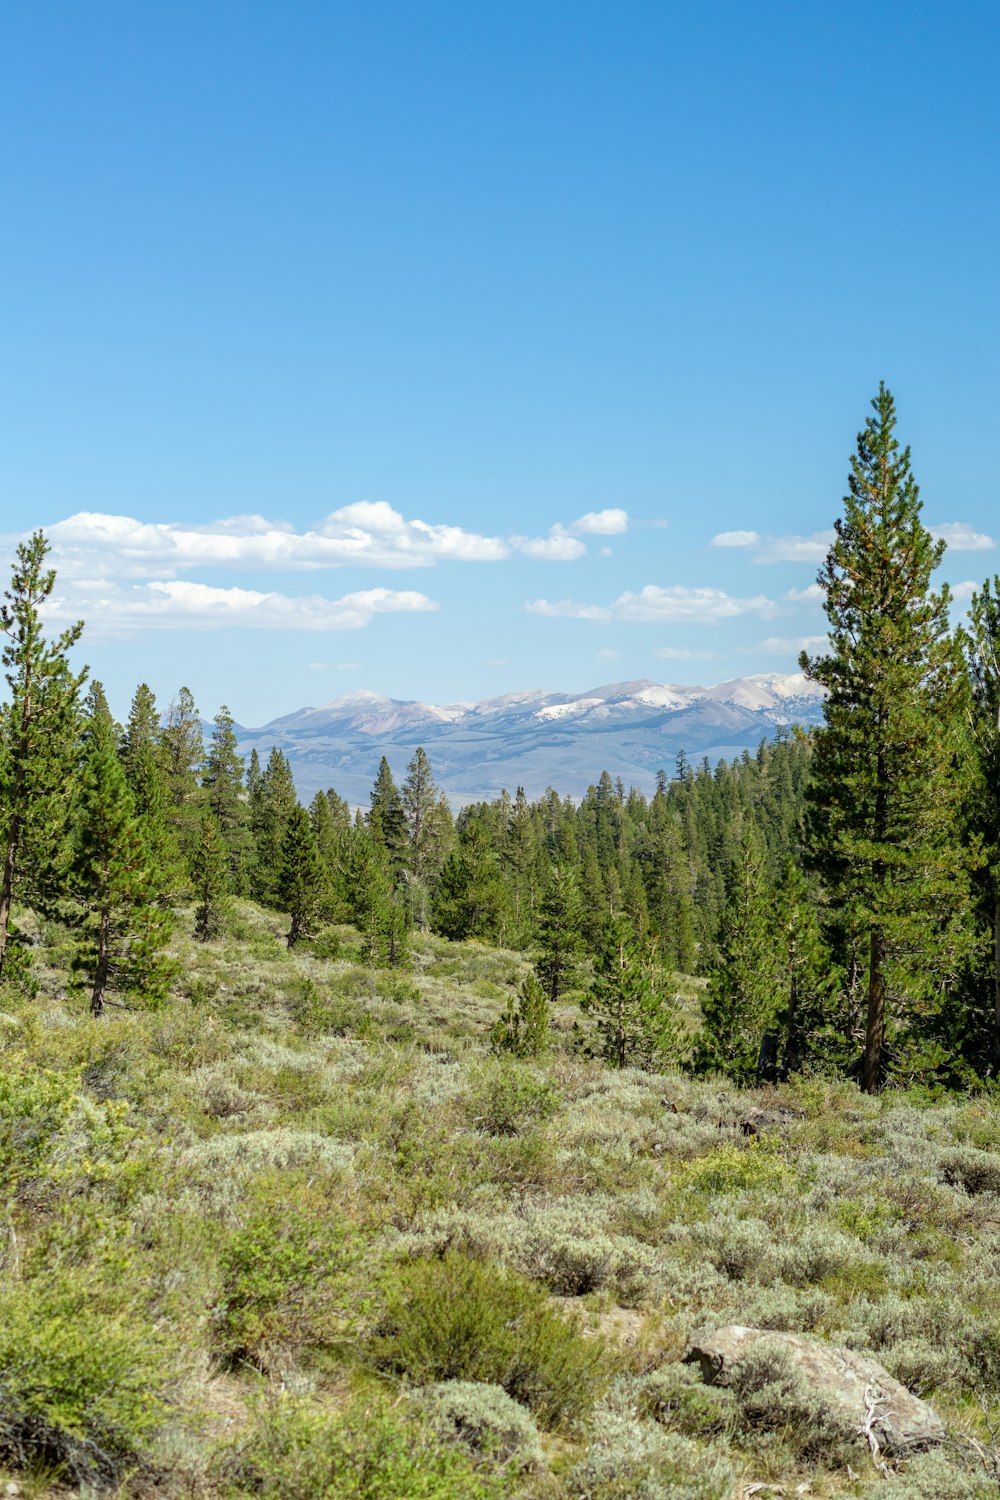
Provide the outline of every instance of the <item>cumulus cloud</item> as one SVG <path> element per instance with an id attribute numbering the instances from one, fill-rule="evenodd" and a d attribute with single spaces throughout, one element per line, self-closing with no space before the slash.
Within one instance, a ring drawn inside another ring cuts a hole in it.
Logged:
<path id="1" fill-rule="evenodd" d="M 824 561 L 835 534 L 831 528 L 805 536 L 793 534 L 763 538 L 753 560 L 758 563 L 799 562 L 816 563 Z"/>
<path id="2" fill-rule="evenodd" d="M 440 559 L 469 562 L 500 561 L 510 555 L 506 541 L 444 525 L 431 525 L 420 520 L 409 521 L 385 502 L 361 502 L 336 510 L 314 529 L 299 533 L 286 524 L 255 516 L 238 516 L 204 524 L 144 523 L 131 517 L 83 511 L 46 528 L 59 573 L 83 576 L 176 576 L 180 570 L 207 567 L 307 570 L 353 565 L 407 568 L 431 566 Z"/>
<path id="3" fill-rule="evenodd" d="M 126 633 L 145 628 L 209 629 L 231 627 L 282 630 L 327 631 L 364 628 L 378 614 L 434 611 L 439 606 L 422 593 L 376 588 L 348 593 L 335 600 L 318 595 L 298 596 L 233 587 L 223 588 L 182 580 L 157 580 L 142 584 L 125 584 L 103 580 L 77 580 L 46 608 L 47 617 L 59 623 L 82 617 L 88 620 L 89 636 Z"/>
<path id="4" fill-rule="evenodd" d="M 759 642 L 756 646 L 743 648 L 747 652 L 753 654 L 761 651 L 766 654 L 786 656 L 793 655 L 797 657 L 799 653 L 804 650 L 810 653 L 820 652 L 828 643 L 828 636 L 824 633 L 794 637 L 769 637 Z"/>
<path id="5" fill-rule="evenodd" d="M 813 604 L 821 602 L 825 597 L 825 591 L 818 582 L 814 582 L 803 588 L 799 589 L 793 588 L 787 591 L 783 598 L 788 602 Z"/>
<path id="6" fill-rule="evenodd" d="M 601 649 L 596 653 L 595 660 L 600 663 L 609 663 L 619 660 L 621 656 L 621 652 L 612 648 L 606 647 Z"/>
<path id="7" fill-rule="evenodd" d="M 929 527 L 934 539 L 943 539 L 952 551 L 982 551 L 994 549 L 998 543 L 988 534 L 977 531 L 965 522 L 949 522 Z"/>
<path id="8" fill-rule="evenodd" d="M 739 548 L 755 546 L 760 542 L 760 534 L 754 530 L 733 530 L 719 533 L 713 537 L 711 543 L 712 547 L 729 548 Z"/>
<path id="9" fill-rule="evenodd" d="M 627 511 L 620 508 L 607 508 L 594 512 L 588 512 L 571 523 L 568 529 L 571 533 L 602 535 L 619 535 L 628 531 L 629 519 Z"/>
<path id="10" fill-rule="evenodd" d="M 585 554 L 586 548 L 583 542 L 568 533 L 557 525 L 552 528 L 548 536 L 535 538 L 516 536 L 511 538 L 511 545 L 517 551 L 536 560 L 563 562 L 573 561 Z"/>
<path id="11" fill-rule="evenodd" d="M 748 613 L 769 613 L 773 608 L 772 602 L 763 595 L 745 599 L 735 598 L 718 589 L 708 587 L 662 586 L 649 584 L 637 592 L 627 591 L 609 605 L 584 604 L 573 600 L 550 601 L 544 598 L 528 602 L 525 607 L 529 613 L 552 618 L 569 618 L 599 621 L 620 620 L 642 622 L 698 623 L 709 624 Z"/>

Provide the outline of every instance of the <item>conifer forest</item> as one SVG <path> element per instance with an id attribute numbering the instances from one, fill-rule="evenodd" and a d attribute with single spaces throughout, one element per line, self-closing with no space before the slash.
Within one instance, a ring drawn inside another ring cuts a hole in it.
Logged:
<path id="1" fill-rule="evenodd" d="M 929 532 L 891 394 L 880 386 L 858 439 L 820 579 L 828 640 L 799 665 L 826 692 L 822 727 L 790 730 L 733 761 L 664 764 L 651 797 L 597 766 L 584 796 L 508 794 L 452 811 L 422 749 L 404 767 L 380 759 L 367 807 L 351 807 L 332 785 L 303 806 L 282 749 L 241 759 L 231 710 L 137 685 L 124 723 L 109 706 L 82 622 L 55 632 L 47 623 L 60 586 L 41 530 L 17 546 L 0 616 L 8 690 L 0 719 L 0 1272 L 0 1462 L 7 1495 L 395 1500 L 730 1500 L 749 1495 L 897 1496 L 899 1500 L 981 1500 L 1000 1491 L 1000 578 L 987 578 L 962 610 L 934 579 L 946 546 Z M 801 1351 L 834 1348 L 863 1370 L 857 1419 L 812 1377 Z M 755 1341 L 725 1369 L 705 1330 L 750 1330 Z"/>

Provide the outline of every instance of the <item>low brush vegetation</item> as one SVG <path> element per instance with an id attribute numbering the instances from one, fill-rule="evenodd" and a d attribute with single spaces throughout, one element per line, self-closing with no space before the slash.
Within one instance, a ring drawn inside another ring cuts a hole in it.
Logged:
<path id="1" fill-rule="evenodd" d="M 237 902 L 230 932 L 197 942 L 197 908 L 177 910 L 170 956 L 185 978 L 167 1005 L 95 1020 L 68 992 L 58 927 L 34 948 L 35 995 L 8 983 L 0 993 L 4 1109 L 0 1156 L 5 1212 L 0 1320 L 0 1453 L 21 1494 L 204 1497 L 598 1500 L 718 1500 L 754 1493 L 874 1496 L 887 1484 L 862 1445 L 826 1414 L 777 1355 L 755 1354 L 730 1389 L 706 1387 L 682 1357 L 691 1332 L 714 1322 L 806 1333 L 872 1354 L 915 1392 L 931 1398 L 949 1427 L 947 1447 L 903 1464 L 891 1487 L 907 1500 L 995 1496 L 1000 1372 L 1000 1120 L 990 1090 L 962 1098 L 916 1090 L 865 1097 L 853 1084 L 817 1078 L 747 1090 L 678 1073 L 608 1068 L 573 1028 L 577 1007 L 562 1002 L 541 1056 L 494 1055 L 492 1033 L 506 994 L 516 1003 L 528 968 L 521 954 L 412 934 L 406 975 L 364 966 L 358 932 L 338 928 L 334 959 L 288 941 L 280 916 Z M 694 1026 L 700 989 L 692 982 L 677 987 Z"/>

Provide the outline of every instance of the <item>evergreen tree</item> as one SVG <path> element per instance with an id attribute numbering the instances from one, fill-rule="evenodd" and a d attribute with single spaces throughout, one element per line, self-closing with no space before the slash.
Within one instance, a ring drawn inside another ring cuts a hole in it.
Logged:
<path id="1" fill-rule="evenodd" d="M 233 718 L 224 704 L 216 715 L 202 775 L 202 786 L 207 795 L 207 801 L 227 851 L 230 889 L 237 895 L 244 895 L 248 887 L 247 813 L 244 790 L 244 769 L 238 750 Z"/>
<path id="2" fill-rule="evenodd" d="M 578 977 L 580 957 L 583 951 L 583 905 L 576 876 L 571 868 L 557 864 L 540 906 L 537 930 L 538 957 L 535 964 L 536 972 L 551 1005 L 555 1005 L 566 991 L 573 988 Z"/>
<path id="3" fill-rule="evenodd" d="M 429 759 L 422 748 L 418 747 L 408 766 L 401 793 L 408 837 L 408 846 L 406 866 L 408 904 L 415 925 L 423 929 L 430 925 L 430 898 L 454 838 L 453 823 L 448 805 L 435 784 Z"/>
<path id="4" fill-rule="evenodd" d="M 204 760 L 204 745 L 201 723 L 193 696 L 186 687 L 182 687 L 171 703 L 160 737 L 160 756 L 164 774 L 166 797 L 165 818 L 185 863 L 188 867 L 200 835 L 200 801 L 199 776 Z"/>
<path id="5" fill-rule="evenodd" d="M 594 987 L 581 1003 L 582 1010 L 594 1021 L 604 1058 L 615 1067 L 638 1066 L 648 1069 L 663 1065 L 667 1058 L 676 1059 L 683 1046 L 681 1028 L 674 1008 L 660 989 L 648 945 L 645 952 L 628 918 L 620 913 L 607 919 L 595 968 Z"/>
<path id="6" fill-rule="evenodd" d="M 984 1049 L 995 1075 L 1000 1072 L 1000 575 L 995 577 L 974 594 L 969 612 L 970 625 L 961 635 L 971 687 L 971 779 L 966 796 L 968 825 L 982 853 L 974 879 L 983 922 L 991 937 L 989 1041 Z"/>
<path id="7" fill-rule="evenodd" d="M 68 653 L 80 637 L 83 623 L 76 623 L 50 641 L 45 636 L 39 612 L 53 592 L 56 574 L 43 566 L 50 547 L 41 530 L 18 546 L 10 586 L 0 607 L 0 631 L 8 638 L 2 654 L 11 696 L 0 720 L 0 921 L 0 976 L 3 972 L 11 923 L 12 904 L 43 876 L 65 827 L 65 796 L 73 780 L 80 689 L 87 673 L 70 671 Z"/>
<path id="8" fill-rule="evenodd" d="M 821 1061 L 846 1062 L 844 1035 L 837 1033 L 834 1012 L 835 994 L 840 976 L 822 936 L 815 898 L 801 870 L 789 856 L 774 898 L 774 914 L 776 941 L 776 983 L 781 1002 L 775 1021 L 781 1038 L 781 1075 L 787 1077 L 808 1063 Z"/>
<path id="9" fill-rule="evenodd" d="M 133 697 L 128 720 L 120 744 L 120 753 L 127 784 L 132 795 L 136 813 L 142 820 L 144 834 L 152 856 L 162 875 L 164 892 L 176 891 L 184 883 L 179 850 L 172 830 L 168 827 L 165 812 L 167 801 L 166 775 L 159 745 L 159 724 L 155 698 L 147 684 L 140 684 Z"/>
<path id="10" fill-rule="evenodd" d="M 316 926 L 329 908 L 329 893 L 325 868 L 318 849 L 307 812 L 297 802 L 288 818 L 281 846 L 276 895 L 283 908 L 289 912 L 291 921 L 286 944 L 290 948 L 303 938 L 315 935 Z"/>
<path id="11" fill-rule="evenodd" d="M 272 746 L 265 771 L 249 785 L 248 812 L 254 842 L 255 860 L 250 890 L 255 899 L 266 904 L 279 903 L 278 890 L 283 843 L 285 834 L 298 803 L 290 766 L 282 751 Z"/>
<path id="12" fill-rule="evenodd" d="M 201 836 L 193 855 L 191 877 L 196 900 L 195 935 L 203 943 L 218 935 L 223 927 L 229 904 L 230 878 L 230 856 L 217 821 L 210 807 L 206 806 L 202 811 Z"/>
<path id="13" fill-rule="evenodd" d="M 173 923 L 170 913 L 161 906 L 162 884 L 118 756 L 114 725 L 98 710 L 87 739 L 76 841 L 68 883 L 75 907 L 73 922 L 77 932 L 74 968 L 90 992 L 90 1013 L 101 1016 L 111 991 L 122 997 L 119 1003 L 151 1005 L 165 999 L 177 967 L 165 954 Z"/>
<path id="14" fill-rule="evenodd" d="M 507 918 L 506 893 L 498 862 L 482 820 L 475 819 L 465 825 L 457 846 L 445 862 L 433 906 L 433 925 L 435 931 L 452 940 L 479 938 L 495 941 L 502 940 Z"/>
<path id="15" fill-rule="evenodd" d="M 373 840 L 386 851 L 394 883 L 398 883 L 406 867 L 408 842 L 407 821 L 402 797 L 394 782 L 388 760 L 383 755 L 370 797 L 368 823 Z"/>
<path id="16" fill-rule="evenodd" d="M 702 1069 L 717 1068 L 740 1082 L 749 1082 L 757 1075 L 765 1036 L 775 1032 L 779 1010 L 779 952 L 770 892 L 766 880 L 763 844 L 753 827 L 745 834 L 731 872 L 729 896 L 722 913 L 717 951 L 709 972 L 709 984 L 702 1006 L 704 1027 L 698 1050 L 698 1062 Z"/>
<path id="17" fill-rule="evenodd" d="M 551 1042 L 551 1011 L 544 989 L 533 974 L 528 974 L 523 981 L 516 998 L 512 997 L 491 1030 L 491 1046 L 495 1053 L 509 1053 L 520 1058 L 536 1058 L 547 1050 Z"/>
<path id="18" fill-rule="evenodd" d="M 829 654 L 800 659 L 803 672 L 827 689 L 823 727 L 816 736 L 808 825 L 810 856 L 837 903 L 867 940 L 867 1011 L 861 1075 L 863 1088 L 871 1093 L 884 1081 L 890 1039 L 901 1040 L 943 1003 L 962 956 L 963 856 L 956 837 L 958 785 L 953 769 L 963 688 L 962 670 L 948 627 L 949 588 L 934 593 L 929 583 L 945 549 L 923 526 L 918 490 L 910 470 L 910 451 L 896 440 L 894 400 L 882 384 L 853 459 L 844 513 L 819 578 L 829 625 Z"/>

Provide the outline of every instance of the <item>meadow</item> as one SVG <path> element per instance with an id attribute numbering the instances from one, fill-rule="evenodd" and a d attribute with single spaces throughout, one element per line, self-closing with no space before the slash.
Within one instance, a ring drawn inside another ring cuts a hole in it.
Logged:
<path id="1" fill-rule="evenodd" d="M 589 1056 L 575 1005 L 557 1010 L 549 1054 L 533 1062 L 492 1055 L 489 1030 L 529 963 L 516 952 L 414 934 L 409 972 L 366 968 L 353 929 L 339 928 L 313 949 L 287 949 L 279 916 L 242 902 L 220 940 L 194 943 L 191 911 L 181 912 L 174 943 L 185 976 L 162 1009 L 91 1016 L 66 984 L 67 935 L 53 924 L 35 931 L 36 997 L 5 987 L 0 1008 L 0 1161 L 5 1209 L 0 1327 L 0 1433 L 7 1495 L 60 1496 L 446 1500 L 508 1496 L 554 1500 L 718 1500 L 753 1495 L 872 1496 L 887 1488 L 901 1500 L 970 1500 L 998 1493 L 1000 1408 L 1000 1117 L 992 1097 L 890 1091 L 868 1098 L 851 1083 L 811 1078 L 749 1091 L 712 1079 L 614 1069 Z M 683 1357 L 692 1331 L 732 1323 L 803 1333 L 871 1353 L 943 1416 L 948 1441 L 885 1476 L 778 1359 L 758 1358 L 729 1389 L 705 1385 Z M 678 979 L 678 993 L 694 1024 L 701 982 Z"/>

